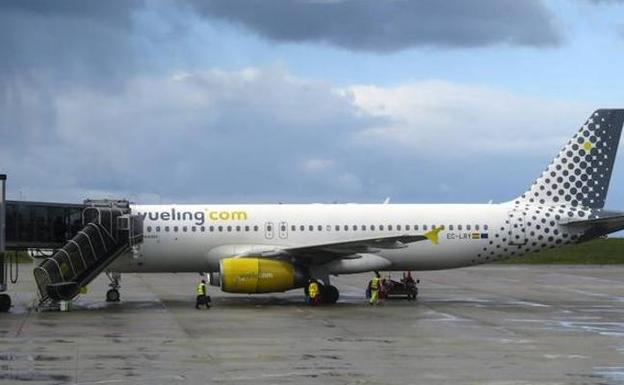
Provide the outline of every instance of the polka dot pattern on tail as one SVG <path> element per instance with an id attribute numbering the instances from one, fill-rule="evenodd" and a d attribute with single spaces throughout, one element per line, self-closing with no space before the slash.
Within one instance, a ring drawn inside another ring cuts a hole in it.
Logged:
<path id="1" fill-rule="evenodd" d="M 572 138 L 533 184 L 530 190 L 517 199 L 516 203 L 524 203 L 542 205 L 548 204 L 563 205 L 577 207 L 600 208 L 604 206 L 611 175 L 624 120 L 624 110 L 597 110 Z"/>

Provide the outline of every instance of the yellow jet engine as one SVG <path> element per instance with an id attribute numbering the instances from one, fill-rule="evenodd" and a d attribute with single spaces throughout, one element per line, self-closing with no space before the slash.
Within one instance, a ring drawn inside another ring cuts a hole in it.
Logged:
<path id="1" fill-rule="evenodd" d="M 214 286 L 220 286 L 224 292 L 235 293 L 259 293 L 282 292 L 296 288 L 305 287 L 307 275 L 303 269 L 292 264 L 286 261 L 262 258 L 246 257 L 233 257 L 220 260 L 220 272 L 210 274 L 210 284 Z"/>

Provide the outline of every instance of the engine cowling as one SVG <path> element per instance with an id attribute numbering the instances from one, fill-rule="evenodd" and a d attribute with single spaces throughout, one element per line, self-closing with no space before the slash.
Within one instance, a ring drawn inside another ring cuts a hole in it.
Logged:
<path id="1" fill-rule="evenodd" d="M 306 278 L 307 274 L 300 268 L 288 262 L 284 261 L 262 258 L 242 257 L 223 258 L 220 262 L 220 269 L 219 273 L 210 273 L 210 283 L 214 286 L 220 286 L 224 292 L 235 293 L 260 293 L 281 292 L 292 289 L 305 286 Z"/>

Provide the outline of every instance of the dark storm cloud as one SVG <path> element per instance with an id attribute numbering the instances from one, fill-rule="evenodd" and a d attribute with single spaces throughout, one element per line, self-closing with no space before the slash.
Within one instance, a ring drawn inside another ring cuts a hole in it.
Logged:
<path id="1" fill-rule="evenodd" d="M 206 16 L 240 24 L 265 37 L 279 42 L 322 42 L 356 51 L 390 52 L 420 46 L 449 47 L 473 47 L 500 44 L 541 47 L 560 45 L 561 38 L 551 13 L 540 0 L 492 0 L 470 1 L 461 0 L 389 1 L 367 0 L 323 1 L 283 0 L 269 1 L 260 0 L 240 1 L 217 0 L 188 0 L 197 11 Z"/>
<path id="2" fill-rule="evenodd" d="M 128 81 L 123 90 L 113 93 L 87 88 L 66 89 L 56 94 L 48 116 L 41 118 L 47 126 L 44 140 L 37 129 L 40 118 L 29 118 L 25 112 L 19 117 L 23 122 L 22 134 L 4 136 L 0 142 L 0 165 L 11 177 L 13 186 L 24 186 L 29 199 L 79 199 L 88 196 L 109 196 L 108 191 L 127 197 L 133 192 L 140 195 L 152 193 L 170 200 L 248 201 L 285 199 L 297 196 L 305 198 L 329 189 L 343 193 L 362 193 L 357 178 L 341 166 L 320 170 L 313 165 L 328 163 L 349 149 L 344 147 L 354 133 L 380 123 L 381 119 L 368 116 L 353 105 L 351 97 L 338 91 L 330 84 L 300 80 L 279 69 L 249 69 L 236 72 L 214 70 L 195 74 L 182 74 L 171 77 L 143 77 Z M 41 105 L 34 102 L 26 111 L 42 111 Z"/>
<path id="3" fill-rule="evenodd" d="M 97 1 L 93 0 L 43 1 L 25 0 L 27 1 L 0 1 L 0 84 L 0 98 L 11 92 L 23 82 L 33 82 L 49 86 L 58 82 L 71 81 L 102 84 L 109 83 L 132 70 L 134 58 L 129 37 L 132 26 L 132 13 L 143 3 L 139 1 Z"/>
<path id="4" fill-rule="evenodd" d="M 55 138 L 54 128 L 57 112 L 54 104 L 56 96 L 65 88 L 77 87 L 111 89 L 121 86 L 126 79 L 137 72 L 137 55 L 132 44 L 133 13 L 141 7 L 142 1 L 106 1 L 86 0 L 40 1 L 31 0 L 17 1 L 0 1 L 0 140 L 18 147 L 24 147 L 32 144 L 49 142 Z"/>

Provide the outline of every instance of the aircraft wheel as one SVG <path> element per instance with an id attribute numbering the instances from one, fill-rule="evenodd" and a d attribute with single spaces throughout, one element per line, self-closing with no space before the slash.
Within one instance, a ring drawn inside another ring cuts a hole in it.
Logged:
<path id="1" fill-rule="evenodd" d="M 337 288 L 334 286 L 330 285 L 325 288 L 325 302 L 329 304 L 333 304 L 337 302 L 339 298 L 339 292 Z"/>
<path id="2" fill-rule="evenodd" d="M 106 301 L 109 302 L 119 302 L 120 300 L 120 294 L 118 290 L 114 289 L 111 289 L 107 291 L 106 296 Z"/>
<path id="3" fill-rule="evenodd" d="M 11 304 L 11 297 L 7 294 L 0 294 L 0 312 L 7 312 L 10 310 Z"/>

